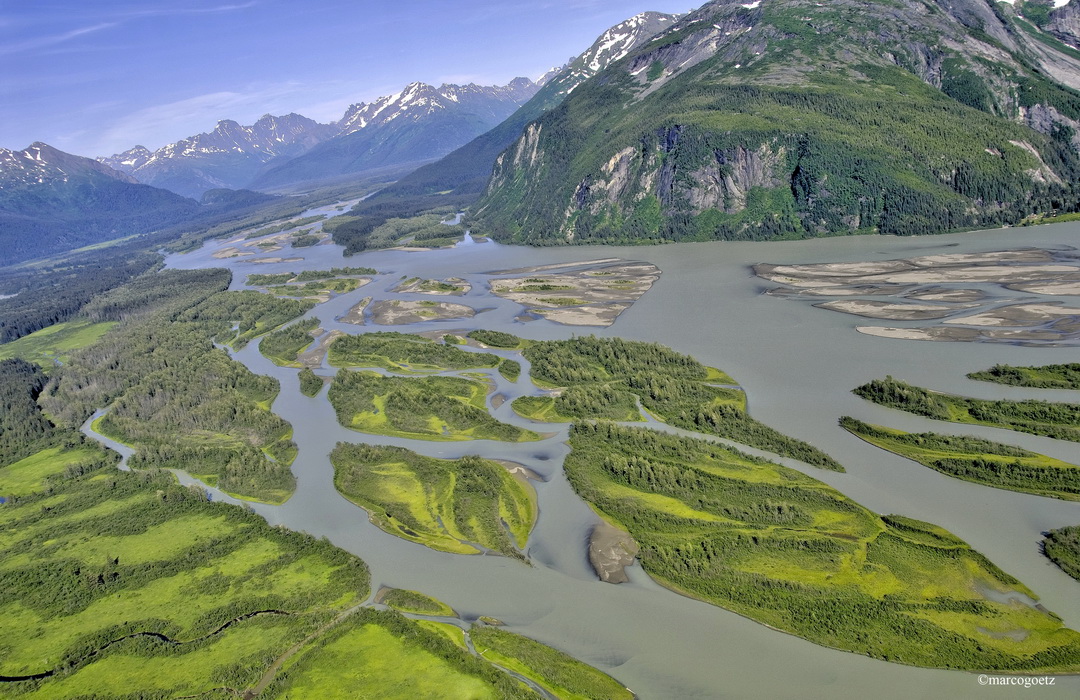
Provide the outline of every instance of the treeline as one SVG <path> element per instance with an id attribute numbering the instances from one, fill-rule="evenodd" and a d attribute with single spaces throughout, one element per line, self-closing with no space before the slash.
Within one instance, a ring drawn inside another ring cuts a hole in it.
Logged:
<path id="1" fill-rule="evenodd" d="M 809 444 L 785 435 L 751 418 L 744 410 L 744 395 L 736 390 L 711 386 L 704 381 L 709 375 L 708 369 L 692 358 L 655 343 L 589 336 L 563 341 L 539 341 L 524 349 L 523 354 L 532 364 L 531 377 L 549 384 L 569 387 L 554 401 L 554 411 L 566 417 L 586 419 L 602 417 L 628 421 L 638 415 L 635 398 L 650 412 L 671 425 L 714 435 L 823 468 L 842 471 L 842 467 L 825 453 Z"/>
<path id="2" fill-rule="evenodd" d="M 1069 526 L 1047 532 L 1042 542 L 1043 551 L 1046 556 L 1069 575 L 1075 579 L 1080 580 L 1080 526 Z"/>
<path id="3" fill-rule="evenodd" d="M 96 297 L 84 307 L 83 313 L 93 321 L 129 321 L 156 313 L 173 314 L 180 310 L 202 302 L 212 294 L 226 290 L 231 282 L 231 274 L 226 270 L 218 268 L 203 270 L 164 270 L 146 273 L 128 283 Z"/>
<path id="4" fill-rule="evenodd" d="M 477 625 L 470 630 L 470 639 L 479 652 L 487 656 L 496 655 L 508 658 L 522 665 L 532 673 L 527 674 L 560 697 L 570 693 L 573 697 L 591 700 L 632 700 L 636 696 L 612 677 L 558 650 L 524 636 L 491 626 Z"/>
<path id="5" fill-rule="evenodd" d="M 246 277 L 246 284 L 252 286 L 264 286 L 282 284 L 289 282 L 301 282 L 330 279 L 343 276 L 376 275 L 378 271 L 370 267 L 343 267 L 326 270 L 309 270 L 298 273 L 291 272 L 272 274 L 251 274 Z"/>
<path id="6" fill-rule="evenodd" d="M 971 379 L 1015 386 L 1038 388 L 1068 389 L 1075 390 L 1080 389 L 1080 363 L 1070 363 L 1031 367 L 1016 367 L 1004 364 L 998 364 L 989 369 L 970 373 L 966 376 Z"/>
<path id="7" fill-rule="evenodd" d="M 234 292 L 228 292 L 212 296 L 201 303 L 177 315 L 176 322 L 194 324 L 199 330 L 220 343 L 228 345 L 237 350 L 243 348 L 251 339 L 268 332 L 307 312 L 314 306 L 314 302 L 303 300 L 283 299 L 249 290 Z"/>
<path id="8" fill-rule="evenodd" d="M 522 342 L 520 338 L 511 334 L 503 332 L 483 329 L 477 329 L 468 333 L 468 337 L 491 347 L 513 349 L 518 347 Z"/>
<path id="9" fill-rule="evenodd" d="M 67 261 L 42 269 L 4 271 L 0 276 L 0 296 L 9 296 L 0 300 L 0 343 L 6 343 L 41 329 L 73 318 L 79 314 L 88 303 L 104 292 L 124 284 L 160 264 L 161 257 L 152 253 L 110 248 L 86 259 Z"/>
<path id="10" fill-rule="evenodd" d="M 40 411 L 37 404 L 37 397 L 45 386 L 47 378 L 38 365 L 16 358 L 0 360 L 0 467 L 15 462 L 46 447 L 55 434 L 54 426 Z"/>
<path id="11" fill-rule="evenodd" d="M 1052 438 L 1080 442 L 1080 405 L 1032 400 L 1019 401 L 1001 400 L 983 400 L 933 392 L 895 380 L 890 376 L 883 380 L 874 380 L 853 390 L 856 395 L 878 404 L 931 418 L 953 422 L 979 424 L 1014 430 Z"/>
<path id="12" fill-rule="evenodd" d="M 930 433 L 906 433 L 864 423 L 853 418 L 845 416 L 840 419 L 841 426 L 866 441 L 950 476 L 995 487 L 1080 501 L 1080 467 L 1041 455 L 1013 446 L 969 436 L 953 436 Z"/>
<path id="13" fill-rule="evenodd" d="M 299 373 L 300 392 L 306 396 L 313 397 L 319 393 L 324 385 L 323 379 L 317 375 L 309 368 L 305 367 Z"/>

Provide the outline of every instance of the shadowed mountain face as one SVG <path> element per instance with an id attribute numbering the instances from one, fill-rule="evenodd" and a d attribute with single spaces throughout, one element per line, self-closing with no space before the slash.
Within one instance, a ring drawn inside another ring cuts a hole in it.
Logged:
<path id="1" fill-rule="evenodd" d="M 575 89 L 559 106 L 527 125 L 515 142 L 500 155 L 476 217 L 476 229 L 502 240 L 543 244 L 796 237 L 863 232 L 915 234 L 1018 222 L 1032 212 L 1075 208 L 1080 131 L 1080 61 L 1069 47 L 1016 16 L 1012 6 L 986 0 L 830 0 L 766 0 L 750 3 L 720 0 L 704 5 Z"/>
<path id="2" fill-rule="evenodd" d="M 134 234 L 143 233 L 177 222 L 196 213 L 200 208 L 196 202 L 168 191 L 141 184 L 130 176 L 94 160 L 66 153 L 39 142 L 22 151 L 0 150 L 0 250 L 4 251 L 4 265 L 36 257 Z"/>

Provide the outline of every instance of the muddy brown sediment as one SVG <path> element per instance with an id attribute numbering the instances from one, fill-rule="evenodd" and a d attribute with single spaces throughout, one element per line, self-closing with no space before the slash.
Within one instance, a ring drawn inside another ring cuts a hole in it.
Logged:
<path id="1" fill-rule="evenodd" d="M 590 562 L 601 581 L 616 584 L 630 581 L 624 569 L 633 564 L 640 547 L 628 533 L 613 526 L 605 521 L 595 526 L 589 536 L 588 553 Z"/>

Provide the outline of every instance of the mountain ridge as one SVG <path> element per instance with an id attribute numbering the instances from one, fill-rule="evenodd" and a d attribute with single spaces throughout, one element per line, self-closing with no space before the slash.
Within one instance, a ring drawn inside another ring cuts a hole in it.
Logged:
<path id="1" fill-rule="evenodd" d="M 779 238 L 862 232 L 912 234 L 1015 223 L 1034 212 L 1075 206 L 1080 114 L 1080 63 L 1018 22 L 1010 7 L 980 0 L 835 2 L 717 0 L 707 3 L 577 88 L 562 104 L 528 125 L 520 138 L 500 155 L 474 220 L 477 230 L 502 241 L 537 244 Z"/>
<path id="2" fill-rule="evenodd" d="M 152 151 L 140 145 L 97 161 L 133 176 L 137 181 L 197 198 L 210 189 L 275 187 L 409 161 L 429 159 L 449 150 L 501 121 L 539 87 L 527 78 L 516 78 L 505 86 L 490 86 L 442 84 L 438 88 L 416 81 L 394 94 L 348 106 L 340 120 L 324 124 L 295 113 L 278 116 L 267 114 L 248 127 L 230 119 L 219 120 L 213 130 L 188 137 Z M 419 144 L 410 148 L 395 144 L 379 157 L 376 146 L 391 141 L 390 137 L 371 139 L 366 153 L 363 147 L 326 148 L 329 152 L 291 166 L 289 162 L 334 139 L 362 140 L 353 134 L 390 129 L 400 142 L 403 129 L 395 120 L 411 122 L 413 130 L 423 130 L 425 120 L 431 122 L 431 138 L 413 137 Z M 335 151 L 347 151 L 351 157 L 334 159 Z"/>

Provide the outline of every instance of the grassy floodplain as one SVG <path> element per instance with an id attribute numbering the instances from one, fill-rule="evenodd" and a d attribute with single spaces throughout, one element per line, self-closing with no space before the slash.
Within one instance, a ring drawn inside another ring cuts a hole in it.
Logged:
<path id="1" fill-rule="evenodd" d="M 469 634 L 474 646 L 482 657 L 505 668 L 516 672 L 535 682 L 560 700 L 631 700 L 635 697 L 633 693 L 608 675 L 575 659 L 564 653 L 526 637 L 487 625 L 478 625 L 473 627 Z"/>
<path id="2" fill-rule="evenodd" d="M 1071 500 L 1080 500 L 1080 466 L 1008 445 L 970 436 L 954 436 L 931 433 L 911 433 L 867 423 L 845 416 L 840 419 L 840 425 L 853 434 L 872 444 L 950 476 L 994 487 Z"/>
<path id="3" fill-rule="evenodd" d="M 106 332 L 116 325 L 115 321 L 95 322 L 88 320 L 74 320 L 49 326 L 11 342 L 0 345 L 0 360 L 18 357 L 38 364 L 46 368 L 67 362 L 72 351 L 91 345 L 101 338 Z"/>
<path id="4" fill-rule="evenodd" d="M 422 336 L 389 331 L 339 337 L 329 347 L 328 361 L 331 365 L 341 367 L 380 368 L 399 373 L 428 373 L 455 370 L 496 368 L 502 359 L 491 354 L 471 352 L 459 349 L 455 344 L 440 343 Z"/>
<path id="5" fill-rule="evenodd" d="M 62 477 L 67 474 L 78 473 L 100 461 L 112 461 L 103 450 L 92 443 L 76 447 L 51 447 L 0 468 L 0 497 L 9 499 L 28 495 L 40 490 L 53 479 Z"/>
<path id="6" fill-rule="evenodd" d="M 484 439 L 516 442 L 540 439 L 538 433 L 497 421 L 487 412 L 485 402 L 489 387 L 487 383 L 459 377 L 434 376 L 410 378 L 380 375 L 373 372 L 342 370 L 337 373 L 327 395 L 342 425 L 366 433 L 431 440 L 455 440 Z"/>
<path id="7" fill-rule="evenodd" d="M 997 603 L 979 590 L 1014 591 L 1034 597 L 1024 586 L 953 535 L 934 525 L 896 516 L 879 517 L 823 483 L 798 472 L 705 441 L 605 423 L 573 425 L 565 469 L 575 490 L 608 520 L 627 530 L 641 546 L 640 559 L 647 572 L 664 585 L 821 644 L 896 662 L 930 667 L 1059 672 L 1080 670 L 1080 634 L 1064 627 L 1057 616 L 1034 607 Z"/>
<path id="8" fill-rule="evenodd" d="M 874 380 L 853 390 L 858 395 L 877 404 L 944 421 L 988 426 L 1018 431 L 1058 439 L 1080 442 L 1080 404 L 1058 403 L 1035 400 L 1016 401 L 1006 400 L 983 400 L 929 391 L 888 377 L 883 380 Z"/>
<path id="9" fill-rule="evenodd" d="M 426 457 L 402 448 L 339 443 L 331 454 L 335 487 L 347 498 L 369 512 L 372 522 L 385 531 L 438 550 L 466 554 L 488 550 L 519 558 L 537 517 L 535 492 L 526 481 L 517 479 L 498 463 L 471 456 L 451 461 Z"/>
<path id="10" fill-rule="evenodd" d="M 658 419 L 676 427 L 714 435 L 823 468 L 842 471 L 842 467 L 828 455 L 809 444 L 787 436 L 751 418 L 745 409 L 745 397 L 731 377 L 717 369 L 706 367 L 690 356 L 681 354 L 659 344 L 589 336 L 562 341 L 536 341 L 525 347 L 522 355 L 532 363 L 531 377 L 540 386 L 565 387 L 557 397 L 518 399 L 512 405 L 521 414 L 538 420 L 607 419 L 619 421 L 641 420 L 638 404 Z"/>
<path id="11" fill-rule="evenodd" d="M 201 491 L 180 487 L 167 472 L 126 473 L 101 468 L 42 473 L 36 489 L 24 488 L 21 496 L 0 508 L 0 639 L 4 639 L 0 676 L 17 677 L 54 672 L 50 677 L 0 685 L 3 693 L 34 698 L 105 697 L 128 696 L 132 691 L 167 696 L 202 693 L 221 687 L 241 689 L 254 682 L 269 662 L 333 615 L 365 599 L 368 588 L 367 568 L 355 557 L 308 536 L 269 527 L 262 518 L 235 507 L 209 502 Z M 39 460 L 55 460 L 48 450 L 34 456 Z"/>
<path id="12" fill-rule="evenodd" d="M 970 373 L 966 376 L 971 379 L 1021 387 L 1080 390 L 1080 363 L 1069 363 L 1043 366 L 1029 366 L 1019 367 L 999 364 L 987 370 Z"/>
<path id="13" fill-rule="evenodd" d="M 352 700 L 361 696 L 383 700 L 414 700 L 418 698 L 451 698 L 467 700 L 538 698 L 535 692 L 457 644 L 449 635 L 431 628 L 431 623 L 414 623 L 394 612 L 362 609 L 325 635 L 283 670 L 266 690 L 264 698 L 336 698 Z"/>

